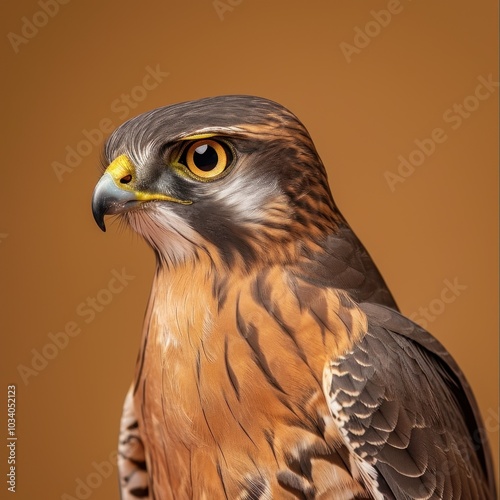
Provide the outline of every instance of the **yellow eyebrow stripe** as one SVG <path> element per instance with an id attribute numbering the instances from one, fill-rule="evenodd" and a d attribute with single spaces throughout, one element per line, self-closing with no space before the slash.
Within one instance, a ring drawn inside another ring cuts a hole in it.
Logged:
<path id="1" fill-rule="evenodd" d="M 209 138 L 219 135 L 215 133 L 205 133 L 203 134 L 198 134 L 185 137 L 183 137 L 180 139 L 178 139 L 182 141 L 191 140 L 197 140 Z"/>

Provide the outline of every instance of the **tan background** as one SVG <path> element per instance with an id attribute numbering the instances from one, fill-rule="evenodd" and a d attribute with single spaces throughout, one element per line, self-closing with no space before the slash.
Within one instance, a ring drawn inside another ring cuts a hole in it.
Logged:
<path id="1" fill-rule="evenodd" d="M 446 111 L 473 95 L 481 75 L 497 82 L 497 2 L 400 0 L 399 12 L 348 62 L 339 44 L 354 44 L 355 28 L 363 29 L 377 11 L 398 5 L 398 1 L 303 1 L 223 0 L 218 6 L 227 8 L 220 19 L 213 1 L 70 1 L 14 51 L 11 33 L 21 36 L 25 18 L 44 24 L 40 1 L 9 2 L 1 17 L 3 94 L 0 242 L 2 377 L 0 404 L 0 440 L 6 438 L 6 386 L 17 383 L 17 499 L 85 498 L 118 499 L 116 476 L 104 467 L 99 476 L 92 462 L 106 462 L 115 447 L 122 400 L 133 373 L 142 320 L 153 272 L 153 255 L 142 241 L 112 224 L 105 236 L 91 220 L 90 197 L 98 176 L 100 146 L 92 146 L 90 154 L 58 182 L 52 162 L 65 163 L 66 146 L 74 148 L 84 139 L 81 131 L 95 129 L 106 118 L 117 127 L 126 112 L 131 116 L 161 105 L 217 94 L 250 93 L 277 100 L 295 112 L 307 126 L 327 167 L 336 201 L 377 262 L 404 312 L 410 315 L 431 304 L 437 313 L 427 327 L 447 346 L 462 367 L 476 393 L 497 455 L 498 426 L 497 243 L 497 132 L 498 89 L 493 88 L 456 130 Z M 439 126 L 448 138 L 391 193 L 383 172 L 397 172 L 399 154 L 408 158 L 418 139 L 426 138 Z M 52 355 L 48 334 L 61 331 L 69 321 L 75 321 L 82 331 L 41 370 L 23 382 L 18 367 L 31 365 L 34 350 Z M 112 271 L 124 269 L 135 278 L 88 324 L 77 306 L 107 287 Z M 148 65 L 170 74 L 154 89 L 134 94 L 142 100 L 118 112 L 115 101 L 142 83 Z M 452 303 L 439 302 L 445 279 L 463 286 Z M 7 474 L 7 450 L 0 453 L 1 475 Z M 80 481 L 91 483 L 90 489 L 76 489 Z M 474 98 L 465 102 L 474 108 Z"/>

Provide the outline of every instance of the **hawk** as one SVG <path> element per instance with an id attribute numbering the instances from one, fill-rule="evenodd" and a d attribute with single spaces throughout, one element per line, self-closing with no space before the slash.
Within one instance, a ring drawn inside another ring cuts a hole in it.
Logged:
<path id="1" fill-rule="evenodd" d="M 94 219 L 104 232 L 104 215 L 118 215 L 151 246 L 156 257 L 156 268 L 134 380 L 125 401 L 119 438 L 119 468 L 122 498 L 189 499 L 490 499 L 496 498 L 491 457 L 477 404 L 460 369 L 441 344 L 426 331 L 402 315 L 375 264 L 334 203 L 323 164 L 305 127 L 291 112 L 275 102 L 258 97 L 234 95 L 209 98 L 158 108 L 127 121 L 112 134 L 105 145 L 105 172 L 95 187 L 92 203 Z"/>

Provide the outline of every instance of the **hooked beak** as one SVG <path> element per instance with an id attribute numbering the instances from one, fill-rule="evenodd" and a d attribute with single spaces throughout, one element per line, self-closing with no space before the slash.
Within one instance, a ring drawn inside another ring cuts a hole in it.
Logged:
<path id="1" fill-rule="evenodd" d="M 185 204 L 189 204 L 192 202 L 180 200 L 170 196 L 158 193 L 151 193 L 135 190 L 136 172 L 134 165 L 126 155 L 120 155 L 110 164 L 94 189 L 92 200 L 92 213 L 97 224 L 104 233 L 106 229 L 104 221 L 104 216 L 126 212 L 136 206 L 140 203 L 150 201 L 161 200 Z"/>

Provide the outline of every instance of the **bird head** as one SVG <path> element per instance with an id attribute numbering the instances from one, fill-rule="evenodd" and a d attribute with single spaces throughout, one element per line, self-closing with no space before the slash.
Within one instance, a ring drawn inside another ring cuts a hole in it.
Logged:
<path id="1" fill-rule="evenodd" d="M 266 260 L 274 259 L 292 260 L 307 247 L 320 244 L 321 239 L 336 229 L 341 217 L 334 205 L 327 182 L 326 173 L 307 130 L 293 114 L 279 104 L 266 99 L 248 96 L 221 96 L 166 106 L 140 115 L 124 123 L 109 138 L 104 148 L 105 171 L 95 188 L 92 203 L 94 218 L 101 229 L 105 232 L 104 215 L 119 215 L 150 244 L 161 261 L 174 264 L 203 252 L 216 252 L 227 265 L 239 257 L 249 266 L 255 259 Z"/>

